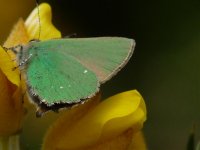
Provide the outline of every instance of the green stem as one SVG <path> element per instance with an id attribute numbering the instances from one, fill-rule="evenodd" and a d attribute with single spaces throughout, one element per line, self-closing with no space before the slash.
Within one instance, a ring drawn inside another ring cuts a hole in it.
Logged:
<path id="1" fill-rule="evenodd" d="M 19 137 L 19 135 L 14 135 L 12 136 L 4 137 L 0 137 L 0 150 L 20 150 Z"/>

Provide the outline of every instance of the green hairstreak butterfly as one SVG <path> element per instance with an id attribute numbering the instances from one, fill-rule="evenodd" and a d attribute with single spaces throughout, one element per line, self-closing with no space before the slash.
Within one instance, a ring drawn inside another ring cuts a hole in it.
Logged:
<path id="1" fill-rule="evenodd" d="M 118 37 L 98 37 L 94 38 L 71 38 L 55 39 L 43 41 L 35 40 L 30 41 L 27 45 L 20 45 L 9 49 L 16 53 L 19 68 L 26 82 L 28 94 L 31 99 L 38 107 L 37 115 L 40 116 L 45 112 L 49 110 L 57 111 L 61 108 L 69 107 L 83 102 L 87 99 L 93 97 L 99 90 L 100 85 L 106 82 L 125 66 L 132 55 L 135 45 L 135 43 L 133 39 Z M 38 10 L 39 30 L 41 30 L 39 12 L 39 5 L 37 0 L 36 1 Z M 40 31 L 38 36 L 40 37 Z"/>
<path id="2" fill-rule="evenodd" d="M 75 104 L 81 103 L 85 100 L 94 96 L 99 90 L 99 86 L 107 81 L 117 73 L 128 61 L 132 55 L 135 45 L 134 39 L 132 39 L 117 37 L 98 37 L 96 38 L 77 38 L 55 39 L 44 41 L 30 41 L 29 44 L 22 46 L 21 44 L 17 49 L 16 47 L 12 49 L 17 55 L 17 61 L 20 67 L 19 67 L 25 78 L 29 95 L 33 101 L 37 104 L 40 110 L 38 114 L 42 115 L 42 113 L 51 110 L 57 110 L 60 108 L 69 107 Z"/>

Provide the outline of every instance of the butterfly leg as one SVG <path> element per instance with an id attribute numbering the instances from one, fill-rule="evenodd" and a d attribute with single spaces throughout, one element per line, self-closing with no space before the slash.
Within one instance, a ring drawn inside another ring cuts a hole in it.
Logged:
<path id="1" fill-rule="evenodd" d="M 77 36 L 77 34 L 75 33 L 71 33 L 73 34 L 70 34 L 64 37 L 65 38 L 73 38 Z"/>
<path id="2" fill-rule="evenodd" d="M 14 67 L 13 70 L 18 69 L 16 68 L 26 65 L 24 64 L 28 64 L 27 63 L 30 59 L 32 56 L 32 54 L 29 54 L 28 58 L 25 59 L 20 62 L 18 66 Z"/>
<path id="3" fill-rule="evenodd" d="M 34 42 L 40 42 L 40 40 L 36 39 L 31 39 L 29 42 L 29 43 Z"/>

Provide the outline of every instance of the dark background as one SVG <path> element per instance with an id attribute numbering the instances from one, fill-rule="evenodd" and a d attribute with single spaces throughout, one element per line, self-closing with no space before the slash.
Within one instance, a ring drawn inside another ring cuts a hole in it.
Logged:
<path id="1" fill-rule="evenodd" d="M 179 150 L 186 149 L 186 143 L 193 125 L 195 124 L 198 132 L 200 123 L 200 96 L 199 92 L 200 64 L 200 0 L 155 0 L 151 1 L 145 0 L 125 0 L 121 1 L 115 0 L 45 0 L 51 4 L 53 11 L 53 21 L 57 28 L 61 31 L 63 36 L 73 33 L 77 33 L 78 37 L 115 36 L 120 36 L 132 38 L 136 39 L 136 48 L 133 57 L 125 68 L 115 77 L 103 86 L 102 90 L 104 97 L 128 90 L 137 89 L 143 96 L 147 105 L 148 117 L 144 127 L 144 132 L 146 139 L 147 145 L 150 150 Z M 0 35 L 1 41 L 4 41 L 15 21 L 20 17 L 26 18 L 35 5 L 34 1 L 28 2 L 21 0 L 18 2 L 12 2 L 15 7 L 10 5 L 8 2 L 1 3 L 0 10 L 2 16 L 0 30 L 5 32 Z M 5 10 L 2 12 L 1 7 Z"/>

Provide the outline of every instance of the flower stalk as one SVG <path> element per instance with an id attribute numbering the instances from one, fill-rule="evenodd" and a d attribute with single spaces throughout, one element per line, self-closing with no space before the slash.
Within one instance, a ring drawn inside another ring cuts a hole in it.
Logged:
<path id="1" fill-rule="evenodd" d="M 19 136 L 17 133 L 16 135 L 3 137 L 0 137 L 0 149 L 3 150 L 20 150 L 20 147 Z"/>

